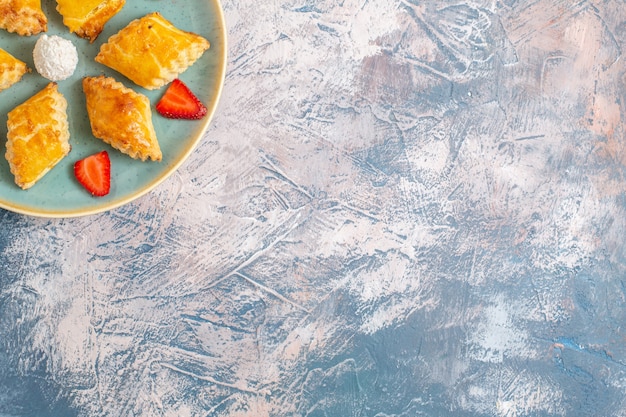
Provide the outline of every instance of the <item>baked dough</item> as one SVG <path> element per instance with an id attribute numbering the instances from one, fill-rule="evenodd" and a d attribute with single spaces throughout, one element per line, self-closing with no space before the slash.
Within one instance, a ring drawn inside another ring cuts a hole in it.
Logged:
<path id="1" fill-rule="evenodd" d="M 47 19 L 42 10 L 40 0 L 0 0 L 0 28 L 5 29 L 10 32 L 23 36 L 28 36 L 47 31 Z"/>
<path id="2" fill-rule="evenodd" d="M 210 47 L 209 41 L 194 33 L 182 31 L 169 22 L 159 12 L 154 12 L 133 21 L 103 44 L 95 60 L 117 71 L 128 78 L 141 87 L 152 90 L 169 83 L 190 66 Z"/>
<path id="3" fill-rule="evenodd" d="M 29 71 L 27 65 L 23 62 L 12 56 L 12 55 L 0 48 L 0 91 L 4 90 L 21 80 L 22 76 Z"/>
<path id="4" fill-rule="evenodd" d="M 82 84 L 86 99 L 87 111 L 93 135 L 107 143 L 113 147 L 135 159 L 161 161 L 162 155 L 152 122 L 151 106 L 148 97 L 136 92 L 110 77 L 99 76 L 84 78 Z"/>
<path id="5" fill-rule="evenodd" d="M 27 189 L 32 186 L 69 153 L 71 148 L 69 142 L 70 135 L 67 116 L 67 102 L 62 94 L 58 90 L 56 83 L 49 83 L 45 88 L 9 112 L 7 124 L 8 130 L 5 156 L 9 164 L 11 172 L 14 176 L 16 184 L 23 189 Z"/>
<path id="6" fill-rule="evenodd" d="M 117 13 L 121 10 L 125 3 L 125 0 L 57 0 L 57 10 L 63 17 L 63 22 L 71 32 L 76 34 L 81 37 L 87 39 L 92 43 L 102 31 L 106 23 Z"/>

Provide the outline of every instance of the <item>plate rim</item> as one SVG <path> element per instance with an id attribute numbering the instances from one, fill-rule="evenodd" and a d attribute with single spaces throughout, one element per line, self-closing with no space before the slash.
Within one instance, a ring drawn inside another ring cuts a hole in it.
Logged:
<path id="1" fill-rule="evenodd" d="M 207 105 L 207 113 L 198 129 L 195 137 L 190 138 L 189 145 L 181 155 L 169 167 L 147 184 L 126 196 L 89 208 L 79 208 L 75 210 L 47 210 L 35 209 L 19 204 L 14 204 L 0 200 L 0 208 L 14 213 L 41 218 L 72 218 L 88 216 L 106 212 L 130 203 L 149 193 L 176 172 L 184 162 L 186 162 L 205 135 L 220 101 L 224 85 L 227 66 L 228 46 L 227 32 L 223 8 L 220 0 L 206 0 L 214 3 L 217 7 L 217 12 L 215 19 L 219 22 L 221 29 L 221 41 L 222 49 L 216 68 L 216 74 L 217 84 L 210 101 Z"/>

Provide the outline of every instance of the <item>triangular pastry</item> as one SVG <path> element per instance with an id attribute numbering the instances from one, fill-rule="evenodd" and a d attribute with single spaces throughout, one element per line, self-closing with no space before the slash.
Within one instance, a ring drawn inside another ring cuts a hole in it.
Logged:
<path id="1" fill-rule="evenodd" d="M 56 83 L 49 83 L 45 88 L 9 112 L 7 124 L 8 129 L 5 155 L 16 183 L 20 188 L 27 189 L 31 187 L 70 152 L 69 140 L 70 136 L 67 115 L 67 102 L 62 94 L 58 90 Z"/>
<path id="2" fill-rule="evenodd" d="M 112 78 L 103 76 L 84 78 L 82 84 L 86 99 L 87 111 L 93 135 L 133 158 L 144 161 L 149 158 L 155 161 L 161 161 L 162 155 L 153 125 L 150 103 L 147 97 L 126 87 Z"/>
<path id="3" fill-rule="evenodd" d="M 57 10 L 63 17 L 63 22 L 68 28 L 70 32 L 75 33 L 79 36 L 93 42 L 102 31 L 106 23 L 117 13 L 121 10 L 126 0 L 57 0 Z"/>
<path id="4" fill-rule="evenodd" d="M 0 48 L 0 91 L 4 90 L 21 80 L 22 76 L 29 71 L 25 63 L 12 56 L 12 55 Z"/>
<path id="5" fill-rule="evenodd" d="M 95 60 L 117 71 L 142 87 L 152 90 L 169 83 L 190 66 L 210 47 L 209 41 L 199 35 L 178 29 L 158 12 L 154 12 L 133 21 L 103 44 Z"/>
<path id="6" fill-rule="evenodd" d="M 5 29 L 10 32 L 23 36 L 28 36 L 47 31 L 47 19 L 42 10 L 40 0 L 0 0 L 0 28 Z"/>

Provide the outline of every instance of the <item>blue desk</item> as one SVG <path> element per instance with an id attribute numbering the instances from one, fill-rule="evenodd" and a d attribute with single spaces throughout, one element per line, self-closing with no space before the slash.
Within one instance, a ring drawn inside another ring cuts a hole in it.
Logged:
<path id="1" fill-rule="evenodd" d="M 185 164 L 155 190 L 128 205 L 95 216 L 47 220 L 0 211 L 0 416 L 218 416 L 223 417 L 626 416 L 626 140 L 624 129 L 626 98 L 626 7 L 619 1 L 387 1 L 258 2 L 227 0 L 223 3 L 229 34 L 228 71 L 221 101 L 204 139 Z"/>

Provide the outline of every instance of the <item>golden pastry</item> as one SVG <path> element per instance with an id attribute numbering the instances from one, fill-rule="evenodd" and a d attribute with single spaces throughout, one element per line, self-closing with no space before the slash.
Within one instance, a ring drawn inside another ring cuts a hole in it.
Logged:
<path id="1" fill-rule="evenodd" d="M 47 31 L 47 19 L 41 8 L 41 0 L 0 0 L 0 28 L 5 29 L 10 32 L 23 36 L 28 36 Z"/>
<path id="2" fill-rule="evenodd" d="M 67 102 L 62 94 L 58 90 L 56 83 L 49 83 L 45 88 L 9 112 L 7 124 L 8 129 L 5 155 L 16 183 L 20 188 L 27 189 L 31 187 L 70 152 L 69 140 L 70 136 L 67 115 Z"/>
<path id="3" fill-rule="evenodd" d="M 119 72 L 140 86 L 150 90 L 158 88 L 172 81 L 196 61 L 210 46 L 209 41 L 196 34 L 180 30 L 168 21 L 158 12 L 154 12 L 131 22 L 123 29 L 109 39 L 101 48 L 95 60 Z"/>
<path id="4" fill-rule="evenodd" d="M 22 76 L 28 71 L 27 65 L 23 62 L 12 56 L 12 55 L 0 48 L 0 91 L 4 90 L 21 80 Z"/>
<path id="5" fill-rule="evenodd" d="M 57 10 L 63 17 L 63 22 L 68 28 L 70 32 L 75 33 L 79 36 L 93 42 L 103 30 L 105 24 L 117 13 L 121 10 L 126 0 L 57 0 Z"/>
<path id="6" fill-rule="evenodd" d="M 110 77 L 99 76 L 83 78 L 83 88 L 86 98 L 87 111 L 93 135 L 133 158 L 144 161 L 149 158 L 155 161 L 159 161 L 163 158 L 152 122 L 152 117 L 149 99 L 145 96 L 136 92 Z"/>

